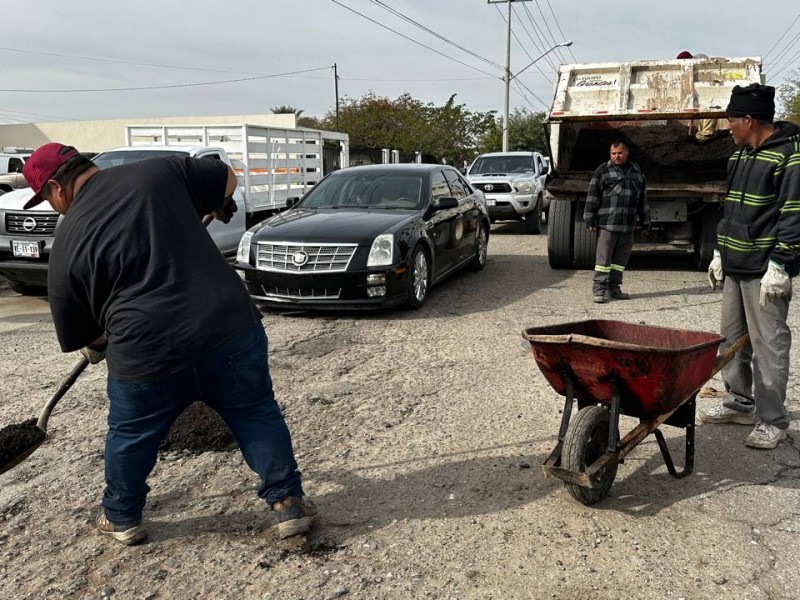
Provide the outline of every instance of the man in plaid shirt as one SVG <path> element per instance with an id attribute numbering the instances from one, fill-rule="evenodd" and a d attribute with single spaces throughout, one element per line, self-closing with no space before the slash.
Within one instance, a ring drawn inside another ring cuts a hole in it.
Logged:
<path id="1" fill-rule="evenodd" d="M 621 291 L 623 273 L 631 254 L 637 216 L 641 226 L 650 229 L 650 215 L 646 195 L 646 185 L 644 175 L 638 164 L 628 160 L 629 148 L 625 142 L 615 140 L 610 145 L 610 160 L 596 169 L 591 179 L 583 217 L 584 223 L 589 231 L 598 233 L 593 294 L 595 303 L 604 303 L 612 299 L 627 300 L 630 295 Z"/>

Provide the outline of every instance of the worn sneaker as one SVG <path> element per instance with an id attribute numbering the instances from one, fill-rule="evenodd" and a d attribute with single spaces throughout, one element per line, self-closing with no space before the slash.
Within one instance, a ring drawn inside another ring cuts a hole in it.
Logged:
<path id="1" fill-rule="evenodd" d="M 283 539 L 308 532 L 313 524 L 318 518 L 318 510 L 314 503 L 307 496 L 289 496 L 283 500 L 272 504 L 272 510 L 276 513 L 278 534 L 281 540 Z"/>
<path id="2" fill-rule="evenodd" d="M 594 303 L 602 304 L 607 302 L 608 298 L 606 295 L 594 295 L 593 299 Z"/>
<path id="3" fill-rule="evenodd" d="M 786 438 L 786 432 L 783 430 L 770 424 L 765 423 L 759 420 L 755 427 L 747 437 L 744 444 L 749 447 L 763 449 L 773 449 L 777 447 L 778 443 Z"/>
<path id="4" fill-rule="evenodd" d="M 608 293 L 611 300 L 626 300 L 630 299 L 631 295 L 620 290 L 613 290 Z"/>
<path id="5" fill-rule="evenodd" d="M 754 409 L 746 412 L 738 411 L 725 406 L 724 404 L 719 404 L 706 411 L 699 411 L 700 420 L 705 423 L 716 424 L 723 424 L 730 423 L 748 425 L 754 425 L 757 421 L 757 416 Z"/>
<path id="6" fill-rule="evenodd" d="M 102 510 L 98 517 L 96 525 L 99 532 L 105 535 L 112 537 L 117 541 L 125 545 L 134 545 L 146 540 L 148 533 L 142 522 L 126 528 L 119 527 L 110 522 Z"/>

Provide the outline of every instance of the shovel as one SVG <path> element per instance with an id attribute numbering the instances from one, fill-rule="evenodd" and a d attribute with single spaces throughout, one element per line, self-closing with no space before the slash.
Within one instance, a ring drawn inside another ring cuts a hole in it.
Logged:
<path id="1" fill-rule="evenodd" d="M 72 386 L 90 362 L 83 355 L 42 409 L 37 420 L 31 419 L 22 423 L 10 425 L 0 430 L 0 474 L 9 470 L 21 462 L 35 451 L 46 439 L 47 424 L 50 416 L 56 405 Z"/>

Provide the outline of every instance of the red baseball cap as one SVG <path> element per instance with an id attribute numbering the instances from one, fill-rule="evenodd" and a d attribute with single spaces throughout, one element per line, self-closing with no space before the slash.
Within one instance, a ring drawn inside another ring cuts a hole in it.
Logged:
<path id="1" fill-rule="evenodd" d="M 23 209 L 29 209 L 44 201 L 40 194 L 42 190 L 58 169 L 73 157 L 80 153 L 74 148 L 57 142 L 51 142 L 41 146 L 28 158 L 23 167 L 23 175 L 26 181 L 36 194 L 24 205 Z"/>

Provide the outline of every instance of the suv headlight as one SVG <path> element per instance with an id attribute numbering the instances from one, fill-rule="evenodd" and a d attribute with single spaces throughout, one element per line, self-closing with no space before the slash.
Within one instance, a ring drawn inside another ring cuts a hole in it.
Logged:
<path id="1" fill-rule="evenodd" d="M 518 192 L 530 192 L 532 189 L 532 185 L 530 182 L 524 181 L 515 184 L 515 187 Z"/>
<path id="2" fill-rule="evenodd" d="M 388 266 L 393 264 L 394 246 L 394 238 L 393 234 L 383 234 L 376 237 L 373 242 L 368 256 L 367 267 L 371 267 Z"/>
<path id="3" fill-rule="evenodd" d="M 248 264 L 249 262 L 250 249 L 251 241 L 254 233 L 249 231 L 245 232 L 240 240 L 237 252 L 237 256 L 236 258 L 237 262 Z"/>

